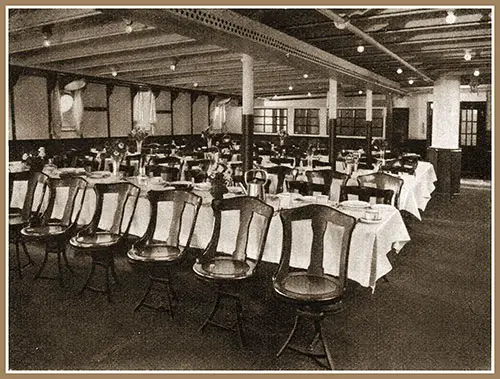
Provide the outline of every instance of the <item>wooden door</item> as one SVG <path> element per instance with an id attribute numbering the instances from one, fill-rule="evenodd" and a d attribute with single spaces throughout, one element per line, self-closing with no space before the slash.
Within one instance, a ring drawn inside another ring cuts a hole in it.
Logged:
<path id="1" fill-rule="evenodd" d="M 403 147 L 406 143 L 408 139 L 409 117 L 409 108 L 393 108 L 393 134 L 392 141 L 393 145 L 399 147 Z"/>
<path id="2" fill-rule="evenodd" d="M 459 145 L 462 150 L 462 176 L 479 178 L 483 178 L 488 175 L 486 171 L 489 166 L 487 161 L 488 157 L 487 152 L 489 143 L 486 132 L 486 102 L 460 102 L 460 122 Z"/>

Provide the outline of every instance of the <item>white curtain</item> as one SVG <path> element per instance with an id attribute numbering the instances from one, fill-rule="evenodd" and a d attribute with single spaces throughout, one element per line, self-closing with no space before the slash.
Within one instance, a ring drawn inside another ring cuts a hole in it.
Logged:
<path id="1" fill-rule="evenodd" d="M 51 93 L 51 108 L 52 118 L 50 127 L 51 131 L 52 138 L 56 139 L 60 138 L 60 134 L 62 127 L 62 115 L 60 107 L 60 99 L 61 97 L 58 79 Z"/>
<path id="2" fill-rule="evenodd" d="M 133 111 L 133 121 L 140 127 L 150 131 L 154 135 L 153 125 L 156 124 L 156 103 L 154 94 L 150 91 L 140 91 L 136 94 L 134 98 Z"/>
<path id="3" fill-rule="evenodd" d="M 83 115 L 83 110 L 84 110 L 82 98 L 82 90 L 81 89 L 73 91 L 73 103 L 72 110 L 75 123 L 75 131 L 79 134 L 81 134 L 81 126 Z"/>

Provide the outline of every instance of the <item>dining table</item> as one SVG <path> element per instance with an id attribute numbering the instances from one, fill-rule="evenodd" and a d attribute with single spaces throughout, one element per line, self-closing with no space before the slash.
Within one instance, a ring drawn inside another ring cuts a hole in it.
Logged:
<path id="1" fill-rule="evenodd" d="M 424 161 L 419 161 L 414 174 L 402 173 L 396 175 L 404 180 L 401 190 L 399 204 L 399 209 L 404 210 L 414 216 L 419 220 L 422 220 L 422 212 L 425 211 L 427 205 L 435 188 L 435 183 L 437 178 L 434 167 L 431 163 Z M 297 170 L 297 180 L 307 181 L 305 173 L 312 170 L 316 171 L 327 170 L 331 170 L 331 166 L 323 166 L 314 168 L 310 166 L 296 166 L 288 165 Z M 376 168 L 372 169 L 357 169 L 351 173 L 347 185 L 358 185 L 357 178 L 358 176 L 370 174 L 375 172 L 379 169 Z M 330 195 L 330 199 L 334 201 L 338 201 L 340 190 L 337 182 L 333 181 L 331 186 Z M 277 186 L 277 176 L 272 174 L 267 175 L 271 181 L 269 193 L 274 193 Z M 344 162 L 340 161 L 336 161 L 336 172 L 345 172 Z M 264 159 L 260 167 L 264 169 L 278 165 Z"/>
<path id="2" fill-rule="evenodd" d="M 380 220 L 371 223 L 362 219 L 366 209 L 351 208 L 332 202 L 326 202 L 322 205 L 333 207 L 356 218 L 357 222 L 352 235 L 348 267 L 348 278 L 365 287 L 370 287 L 373 291 L 378 280 L 393 269 L 387 254 L 392 251 L 399 252 L 404 245 L 411 240 L 399 211 L 390 205 L 379 204 L 369 206 L 378 208 Z M 122 181 L 129 181 L 141 188 L 135 211 L 127 204 L 125 212 L 125 221 L 132 217 L 129 234 L 140 237 L 145 233 L 151 213 L 147 192 L 153 190 L 166 190 L 175 188 L 175 183 L 162 183 L 142 178 L 127 178 L 107 177 L 98 179 L 87 178 L 90 187 L 99 182 L 108 183 Z M 270 225 L 262 261 L 278 264 L 281 255 L 282 227 L 279 215 L 283 208 L 302 206 L 318 201 L 315 197 L 302 196 L 298 194 L 286 194 L 282 195 L 266 195 L 266 202 L 275 209 Z M 211 237 L 214 223 L 214 215 L 211 207 L 212 199 L 207 183 L 195 183 L 192 192 L 202 197 L 202 205 L 198 214 L 191 242 L 191 247 L 205 249 Z M 299 223 L 293 225 L 294 240 L 292 244 L 294 252 L 291 263 L 293 267 L 306 268 L 309 262 L 303 253 L 312 240 L 312 231 Z M 220 237 L 218 249 L 229 254 L 233 251 L 236 241 L 239 211 L 230 211 L 223 214 L 224 233 Z M 335 227 L 326 232 L 324 271 L 333 275 L 338 274 L 338 241 L 335 237 Z M 167 239 L 173 208 L 172 203 L 159 203 L 157 225 L 165 225 L 165 228 L 157 227 L 154 238 L 161 241 Z M 87 191 L 78 223 L 82 225 L 90 222 L 95 208 L 95 191 Z M 117 200 L 110 197 L 104 200 L 103 216 L 98 227 L 107 227 L 113 221 L 106 218 L 106 214 L 112 214 L 112 208 Z M 223 197 L 242 196 L 241 189 L 237 187 L 230 187 L 230 191 Z M 181 227 L 180 238 L 181 243 L 186 242 L 189 232 Z M 259 217 L 254 217 L 252 228 L 259 231 L 259 224 L 264 221 Z M 250 251 L 255 251 L 251 247 L 257 241 L 249 237 Z M 184 217 L 193 217 L 192 211 L 188 210 Z M 257 258 L 251 252 L 249 258 Z"/>

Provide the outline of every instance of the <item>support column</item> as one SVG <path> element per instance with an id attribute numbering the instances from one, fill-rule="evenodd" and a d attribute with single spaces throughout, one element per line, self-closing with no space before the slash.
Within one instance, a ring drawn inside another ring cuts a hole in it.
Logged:
<path id="1" fill-rule="evenodd" d="M 328 133 L 329 137 L 328 140 L 329 162 L 331 166 L 334 171 L 336 170 L 336 159 L 337 155 L 336 142 L 336 129 L 337 107 L 337 81 L 333 79 L 329 79 L 329 90 L 327 96 L 328 118 Z"/>
<path id="2" fill-rule="evenodd" d="M 399 148 L 403 148 L 403 146 L 398 146 L 398 142 L 395 138 L 394 128 L 393 115 L 393 101 L 391 93 L 386 93 L 385 97 L 386 97 L 385 101 L 386 105 L 386 111 L 385 134 L 385 139 L 389 145 L 392 151 L 397 147 Z"/>
<path id="3" fill-rule="evenodd" d="M 254 87 L 253 64 L 253 59 L 250 55 L 243 54 L 241 59 L 243 72 L 242 77 L 242 141 L 241 146 L 242 152 L 243 168 L 244 172 L 250 170 L 253 166 L 253 149 L 254 113 Z"/>
<path id="4" fill-rule="evenodd" d="M 436 193 L 451 196 L 459 192 L 460 185 L 461 163 L 461 150 L 459 146 L 460 95 L 460 77 L 444 76 L 435 81 L 433 91 L 433 112 L 431 145 L 428 149 L 428 156 L 429 160 L 434 166 L 438 180 L 436 184 Z"/>
<path id="5" fill-rule="evenodd" d="M 366 161 L 368 168 L 372 168 L 372 161 L 373 163 L 372 156 L 371 148 L 372 142 L 372 118 L 373 98 L 373 94 L 371 89 L 366 89 L 366 142 L 365 146 L 366 154 Z"/>

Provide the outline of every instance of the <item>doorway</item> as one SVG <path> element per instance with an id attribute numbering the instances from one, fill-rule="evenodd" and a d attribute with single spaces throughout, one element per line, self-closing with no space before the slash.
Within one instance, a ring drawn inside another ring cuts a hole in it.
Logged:
<path id="1" fill-rule="evenodd" d="M 405 146 L 408 140 L 409 116 L 409 108 L 393 108 L 393 133 L 392 140 L 393 146 L 397 146 L 401 147 Z"/>
<path id="2" fill-rule="evenodd" d="M 487 107 L 486 102 L 460 102 L 460 118 L 459 145 L 462 150 L 462 177 L 488 179 L 492 177 L 490 172 L 491 164 L 488 152 L 490 150 L 491 142 L 486 131 L 486 115 Z"/>

